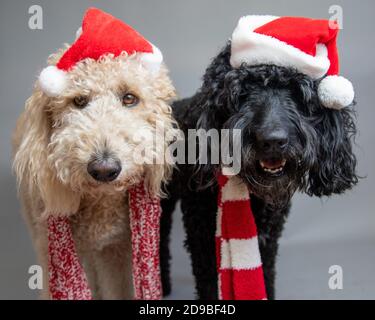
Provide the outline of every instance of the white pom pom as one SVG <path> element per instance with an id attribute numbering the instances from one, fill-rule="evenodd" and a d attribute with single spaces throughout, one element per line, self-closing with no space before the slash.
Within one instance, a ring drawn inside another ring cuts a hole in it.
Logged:
<path id="1" fill-rule="evenodd" d="M 325 77 L 320 83 L 318 87 L 318 92 L 319 98 L 321 102 L 325 107 L 333 109 L 340 109 L 349 105 L 353 102 L 354 98 L 354 91 L 352 83 L 344 77 L 335 75 Z"/>
<path id="2" fill-rule="evenodd" d="M 67 77 L 64 71 L 59 69 L 55 66 L 49 66 L 42 70 L 39 76 L 39 83 L 42 90 L 45 94 L 51 97 L 55 97 L 59 95 L 63 92 L 66 87 L 67 81 Z"/>
<path id="3" fill-rule="evenodd" d="M 152 45 L 153 49 L 153 53 L 144 53 L 140 54 L 140 60 L 143 66 L 147 69 L 153 73 L 157 73 L 159 71 L 161 64 L 163 60 L 163 56 L 161 52 L 156 46 Z"/>

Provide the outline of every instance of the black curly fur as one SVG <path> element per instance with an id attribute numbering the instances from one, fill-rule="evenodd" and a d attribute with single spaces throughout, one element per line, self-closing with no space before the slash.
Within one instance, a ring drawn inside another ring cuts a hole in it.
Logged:
<path id="1" fill-rule="evenodd" d="M 234 69 L 229 65 L 230 45 L 229 42 L 207 69 L 203 79 L 203 85 L 193 97 L 176 102 L 173 107 L 174 115 L 185 134 L 191 128 L 213 129 L 242 129 L 242 153 L 240 177 L 249 185 L 253 210 L 257 225 L 268 298 L 274 299 L 275 262 L 278 249 L 278 241 L 290 209 L 290 201 L 295 191 L 300 190 L 312 196 L 328 196 L 335 193 L 341 194 L 359 181 L 356 172 L 356 158 L 352 150 L 352 140 L 356 132 L 352 108 L 348 107 L 339 111 L 326 108 L 321 105 L 317 96 L 317 87 L 319 83 L 291 68 L 285 68 L 272 65 L 246 66 Z M 164 293 L 170 293 L 168 240 L 172 213 L 177 200 L 181 198 L 181 206 L 186 234 L 186 248 L 190 252 L 198 299 L 217 299 L 217 280 L 214 237 L 215 233 L 217 187 L 215 178 L 219 165 L 210 164 L 192 165 L 180 165 L 174 176 L 172 183 L 168 186 L 171 196 L 163 202 L 162 231 L 162 273 Z M 271 132 L 276 128 L 282 128 L 287 134 L 287 145 L 271 153 L 259 145 L 259 135 Z M 266 175 L 259 167 L 259 160 L 272 157 L 287 160 L 282 176 L 275 177 Z"/>

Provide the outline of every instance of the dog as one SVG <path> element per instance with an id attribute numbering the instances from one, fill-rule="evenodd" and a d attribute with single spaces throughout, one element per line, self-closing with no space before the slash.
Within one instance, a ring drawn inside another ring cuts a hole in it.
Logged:
<path id="1" fill-rule="evenodd" d="M 278 242 L 290 210 L 292 196 L 297 190 L 312 196 L 320 197 L 340 194 L 356 185 L 359 179 L 356 173 L 356 158 L 352 146 L 356 131 L 354 105 L 338 110 L 323 107 L 318 96 L 319 80 L 314 80 L 293 68 L 267 64 L 249 65 L 244 63 L 236 69 L 231 66 L 231 42 L 229 41 L 209 66 L 204 74 L 202 86 L 194 96 L 173 103 L 173 114 L 186 136 L 188 129 L 240 129 L 242 133 L 241 170 L 238 175 L 248 186 L 251 193 L 251 202 L 257 228 L 266 289 L 268 299 L 275 299 L 275 266 L 278 249 Z M 209 163 L 196 165 L 190 164 L 179 165 L 169 186 L 169 198 L 163 200 L 162 235 L 162 274 L 164 293 L 170 292 L 168 240 L 172 213 L 178 200 L 180 200 L 186 234 L 185 246 L 190 253 L 197 297 L 201 299 L 218 299 L 218 292 L 215 247 L 215 238 L 218 186 L 216 180 L 221 165 Z"/>
<path id="2" fill-rule="evenodd" d="M 140 68 L 138 54 L 124 54 L 116 55 L 110 54 L 104 55 L 97 59 L 85 59 L 78 62 L 69 72 L 69 83 L 64 92 L 57 96 L 47 96 L 38 81 L 31 96 L 26 103 L 25 110 L 19 118 L 14 134 L 14 169 L 17 177 L 24 213 L 38 257 L 39 262 L 44 271 L 44 284 L 48 283 L 48 243 L 46 225 L 46 214 L 57 214 L 69 217 L 77 252 L 88 279 L 89 286 L 95 299 L 130 299 L 134 298 L 132 274 L 132 251 L 130 239 L 128 189 L 143 180 L 151 195 L 162 196 L 161 185 L 168 179 L 172 168 L 169 163 L 137 162 L 133 156 L 141 143 L 146 144 L 154 154 L 163 155 L 170 141 L 164 139 L 164 133 L 156 128 L 158 122 L 162 123 L 167 131 L 175 126 L 169 103 L 175 96 L 175 90 L 163 64 L 155 75 L 145 68 Z M 71 47 L 67 46 L 51 56 L 47 63 L 53 67 Z M 140 130 L 151 131 L 152 135 L 137 140 Z M 42 298 L 49 298 L 49 288 L 45 285 L 41 293 Z M 160 148 L 153 147 L 155 139 L 163 142 Z M 97 15 L 103 21 L 103 14 L 91 11 L 88 15 Z M 104 16 L 112 22 L 113 17 Z"/>

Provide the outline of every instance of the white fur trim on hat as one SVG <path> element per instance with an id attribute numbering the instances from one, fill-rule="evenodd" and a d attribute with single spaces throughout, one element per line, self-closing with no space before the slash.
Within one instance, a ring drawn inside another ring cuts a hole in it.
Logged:
<path id="1" fill-rule="evenodd" d="M 269 15 L 247 15 L 249 16 L 244 16 L 239 19 L 236 29 L 240 28 L 242 29 L 247 27 L 248 31 L 253 31 L 258 28 L 270 22 L 279 18 L 279 16 Z"/>
<path id="2" fill-rule="evenodd" d="M 319 98 L 321 102 L 325 107 L 333 109 L 340 109 L 349 105 L 353 102 L 355 93 L 352 83 L 347 79 L 341 76 L 333 75 L 324 78 L 320 83 L 318 87 L 318 92 Z"/>
<path id="3" fill-rule="evenodd" d="M 153 49 L 153 53 L 140 53 L 140 60 L 143 66 L 147 69 L 153 73 L 157 73 L 159 71 L 161 64 L 163 61 L 163 56 L 160 50 L 155 46 L 151 44 Z"/>
<path id="4" fill-rule="evenodd" d="M 49 66 L 42 70 L 39 76 L 39 83 L 42 90 L 45 94 L 51 97 L 55 97 L 59 95 L 63 92 L 66 87 L 67 81 L 67 77 L 64 71 L 59 69 L 55 66 Z"/>
<path id="5" fill-rule="evenodd" d="M 315 57 L 308 54 L 295 47 L 273 37 L 253 32 L 257 28 L 262 25 L 272 21 L 278 18 L 273 16 L 247 16 L 241 18 L 237 26 L 232 35 L 231 46 L 231 55 L 230 62 L 233 67 L 239 67 L 242 63 L 246 63 L 250 65 L 267 64 L 274 64 L 280 66 L 296 68 L 300 72 L 309 76 L 317 80 L 326 74 L 330 66 L 330 62 L 327 56 L 328 55 L 326 46 L 322 44 L 317 45 Z"/>

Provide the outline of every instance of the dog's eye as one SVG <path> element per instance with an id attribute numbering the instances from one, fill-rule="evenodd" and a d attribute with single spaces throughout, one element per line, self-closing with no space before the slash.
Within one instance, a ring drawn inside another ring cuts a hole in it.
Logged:
<path id="1" fill-rule="evenodd" d="M 74 105 L 78 108 L 83 108 L 88 104 L 89 100 L 89 98 L 85 96 L 78 96 L 73 99 L 73 101 Z"/>
<path id="2" fill-rule="evenodd" d="M 122 101 L 123 105 L 127 107 L 131 107 L 137 105 L 139 101 L 139 100 L 135 95 L 128 93 L 123 96 Z"/>

